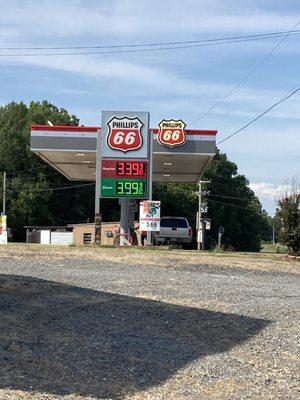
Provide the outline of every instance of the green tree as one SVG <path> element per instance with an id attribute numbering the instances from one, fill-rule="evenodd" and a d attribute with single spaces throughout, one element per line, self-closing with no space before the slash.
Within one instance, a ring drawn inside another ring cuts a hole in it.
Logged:
<path id="1" fill-rule="evenodd" d="M 299 254 L 300 250 L 300 191 L 296 184 L 292 184 L 291 189 L 282 194 L 281 198 L 278 201 L 278 206 L 275 217 L 276 222 L 280 229 L 279 232 L 279 241 L 287 246 L 290 254 L 295 255 Z"/>
<path id="2" fill-rule="evenodd" d="M 57 192 L 48 189 L 60 186 L 70 185 L 69 181 L 30 151 L 30 124 L 46 124 L 49 119 L 53 124 L 68 125 L 78 125 L 79 121 L 77 117 L 68 113 L 65 109 L 60 109 L 46 101 L 41 102 L 31 102 L 28 106 L 22 102 L 18 103 L 13 102 L 0 108 L 0 181 L 2 185 L 2 172 L 7 171 L 7 201 L 8 225 L 13 228 L 14 240 L 24 240 L 24 225 L 45 224 L 64 224 L 76 221 L 84 221 L 88 216 L 93 217 L 93 200 L 90 195 L 94 190 L 93 186 Z M 79 196 L 84 201 L 85 209 L 77 205 Z M 24 171 L 16 174 L 15 171 Z"/>
<path id="3" fill-rule="evenodd" d="M 24 102 L 17 103 L 12 102 L 5 106 L 0 108 L 0 172 L 5 170 L 9 172 L 44 166 L 40 159 L 30 151 L 30 124 L 46 124 L 49 119 L 53 124 L 70 125 L 78 125 L 79 119 L 73 115 L 69 115 L 65 109 L 60 109 L 44 100 L 43 102 L 31 102 L 28 107 Z M 53 172 L 49 166 L 47 170 Z"/>
<path id="4" fill-rule="evenodd" d="M 224 247 L 240 251 L 260 251 L 260 241 L 268 234 L 268 215 L 262 208 L 260 202 L 249 187 L 249 183 L 245 176 L 238 174 L 237 165 L 229 160 L 226 155 L 217 151 L 216 155 L 210 166 L 202 179 L 210 180 L 209 184 L 204 185 L 203 190 L 209 192 L 202 200 L 208 204 L 208 213 L 202 216 L 212 219 L 211 230 L 206 232 L 206 247 L 212 248 L 216 245 L 218 234 L 218 229 L 221 225 L 226 229 L 223 238 Z M 154 184 L 153 197 L 162 201 L 162 215 L 186 216 L 195 231 L 196 214 L 198 207 L 198 197 L 194 194 L 198 189 L 198 185 L 184 184 Z"/>
<path id="5" fill-rule="evenodd" d="M 225 229 L 222 239 L 225 247 L 232 248 L 239 251 L 259 251 L 261 241 L 268 231 L 268 225 L 267 214 L 263 209 L 258 199 L 249 187 L 249 182 L 245 176 L 238 173 L 238 169 L 236 164 L 228 160 L 227 155 L 217 151 L 216 155 L 211 165 L 205 174 L 204 179 L 212 181 L 205 186 L 209 193 L 207 197 L 207 202 L 209 210 L 209 215 L 212 221 L 212 229 L 208 233 L 208 242 L 213 244 L 217 237 L 219 226 L 223 226 Z"/>

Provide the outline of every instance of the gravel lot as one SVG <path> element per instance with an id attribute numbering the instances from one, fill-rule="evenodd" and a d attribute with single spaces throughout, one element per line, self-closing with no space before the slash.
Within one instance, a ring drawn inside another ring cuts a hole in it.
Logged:
<path id="1" fill-rule="evenodd" d="M 282 256 L 197 254 L 196 252 L 101 249 L 50 248 L 21 246 L 1 246 L 0 254 L 0 400 L 75 399 L 230 399 L 234 400 L 247 399 L 299 399 L 299 357 L 297 349 L 299 342 L 299 262 Z"/>

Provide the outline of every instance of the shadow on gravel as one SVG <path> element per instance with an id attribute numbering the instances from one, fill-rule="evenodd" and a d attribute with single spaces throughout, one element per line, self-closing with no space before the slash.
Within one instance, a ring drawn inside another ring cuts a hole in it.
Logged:
<path id="1" fill-rule="evenodd" d="M 47 392 L 57 395 L 69 394 L 86 395 L 102 398 L 121 399 L 124 395 L 145 389 L 153 385 L 158 385 L 188 363 L 206 355 L 224 352 L 254 336 L 271 321 L 254 319 L 239 315 L 221 313 L 126 296 L 106 293 L 28 277 L 0 275 L 0 388 L 9 388 L 27 391 Z"/>

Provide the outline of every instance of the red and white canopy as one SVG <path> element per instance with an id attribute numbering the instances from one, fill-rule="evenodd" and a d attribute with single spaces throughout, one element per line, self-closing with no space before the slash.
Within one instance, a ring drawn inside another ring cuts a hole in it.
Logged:
<path id="1" fill-rule="evenodd" d="M 95 180 L 96 170 L 96 160 L 97 138 L 99 133 L 101 138 L 101 127 L 73 126 L 63 126 L 31 125 L 31 150 L 58 171 L 71 180 L 84 181 L 91 181 Z M 153 180 L 156 182 L 171 182 L 196 183 L 202 176 L 206 167 L 211 161 L 215 154 L 216 134 L 217 130 L 186 130 L 186 142 L 181 146 L 170 148 L 159 143 L 157 139 L 158 133 L 158 129 L 149 129 L 153 137 Z"/>

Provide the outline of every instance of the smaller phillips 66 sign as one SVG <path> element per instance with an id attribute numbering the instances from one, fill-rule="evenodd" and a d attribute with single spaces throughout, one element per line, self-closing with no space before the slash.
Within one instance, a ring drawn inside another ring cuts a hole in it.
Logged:
<path id="1" fill-rule="evenodd" d="M 172 148 L 178 146 L 180 146 L 184 144 L 186 140 L 186 134 L 185 129 L 186 125 L 181 119 L 179 120 L 169 119 L 171 120 L 163 120 L 157 125 L 159 126 L 158 141 L 161 145 L 167 146 Z"/>
<path id="2" fill-rule="evenodd" d="M 140 217 L 139 230 L 142 231 L 160 231 L 160 216 L 161 202 L 159 201 L 142 201 L 144 202 L 140 202 Z"/>

